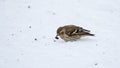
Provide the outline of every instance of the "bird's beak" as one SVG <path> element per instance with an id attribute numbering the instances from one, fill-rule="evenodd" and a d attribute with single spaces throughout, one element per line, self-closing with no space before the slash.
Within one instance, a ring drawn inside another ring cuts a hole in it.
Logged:
<path id="1" fill-rule="evenodd" d="M 55 37 L 55 39 L 59 39 L 57 34 Z"/>

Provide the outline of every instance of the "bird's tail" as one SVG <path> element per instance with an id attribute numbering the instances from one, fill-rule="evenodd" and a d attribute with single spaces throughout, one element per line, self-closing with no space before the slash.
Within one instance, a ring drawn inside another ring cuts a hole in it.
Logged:
<path id="1" fill-rule="evenodd" d="M 95 34 L 93 34 L 85 32 L 86 33 L 81 34 L 81 36 L 95 36 Z"/>
<path id="2" fill-rule="evenodd" d="M 95 36 L 95 34 L 91 34 L 89 33 L 85 35 L 91 36 Z"/>

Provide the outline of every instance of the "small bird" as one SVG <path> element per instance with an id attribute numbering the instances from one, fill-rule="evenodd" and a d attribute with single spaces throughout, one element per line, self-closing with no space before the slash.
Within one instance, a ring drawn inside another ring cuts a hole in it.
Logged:
<path id="1" fill-rule="evenodd" d="M 81 37 L 88 36 L 94 36 L 94 34 L 92 34 L 91 35 L 90 30 L 82 29 L 84 28 L 74 25 L 64 25 L 66 26 L 59 27 L 56 32 L 57 34 L 55 38 L 58 39 L 59 39 L 58 36 L 62 39 L 67 42 L 68 41 L 75 41 L 81 38 Z"/>

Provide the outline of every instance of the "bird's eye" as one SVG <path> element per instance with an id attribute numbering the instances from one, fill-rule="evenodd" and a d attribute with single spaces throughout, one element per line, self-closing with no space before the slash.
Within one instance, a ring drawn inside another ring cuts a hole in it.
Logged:
<path id="1" fill-rule="evenodd" d="M 60 34 L 64 34 L 63 30 L 62 32 L 61 30 Z"/>

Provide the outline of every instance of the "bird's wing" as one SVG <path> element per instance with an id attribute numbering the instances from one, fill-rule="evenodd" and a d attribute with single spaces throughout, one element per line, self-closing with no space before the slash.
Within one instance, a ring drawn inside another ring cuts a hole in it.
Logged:
<path id="1" fill-rule="evenodd" d="M 79 33 L 79 27 L 70 27 L 66 28 L 66 34 L 70 36 L 71 36 L 75 35 Z"/>

